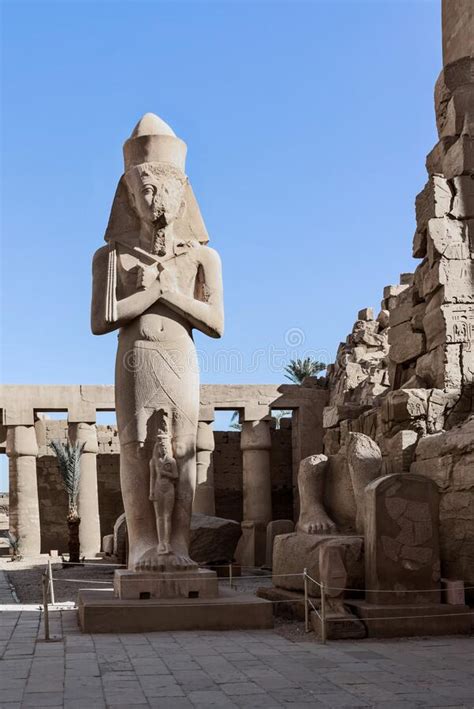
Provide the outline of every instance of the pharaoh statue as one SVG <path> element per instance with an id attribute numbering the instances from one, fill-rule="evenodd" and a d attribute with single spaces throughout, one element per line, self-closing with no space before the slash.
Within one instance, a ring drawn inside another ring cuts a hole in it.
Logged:
<path id="1" fill-rule="evenodd" d="M 95 253 L 93 261 L 92 332 L 99 335 L 118 330 L 115 382 L 116 413 L 121 450 L 120 477 L 129 537 L 129 569 L 136 571 L 194 570 L 197 566 L 188 555 L 192 504 L 196 481 L 196 442 L 199 406 L 199 374 L 193 335 L 194 328 L 212 337 L 221 337 L 223 329 L 223 313 L 221 267 L 217 253 L 207 246 L 208 235 L 185 171 L 186 146 L 165 122 L 149 112 L 141 119 L 124 145 L 125 171 L 118 184 L 105 237 L 106 244 Z"/>

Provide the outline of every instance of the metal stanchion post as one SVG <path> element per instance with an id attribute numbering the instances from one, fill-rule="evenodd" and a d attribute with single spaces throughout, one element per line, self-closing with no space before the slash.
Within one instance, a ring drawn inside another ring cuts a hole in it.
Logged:
<path id="1" fill-rule="evenodd" d="M 305 567 L 303 572 L 304 578 L 304 602 L 305 624 L 305 633 L 309 632 L 309 617 L 308 594 L 308 585 L 307 570 Z"/>
<path id="2" fill-rule="evenodd" d="M 321 639 L 323 644 L 326 644 L 326 615 L 325 596 L 325 592 L 324 583 L 321 583 L 320 587 L 321 597 Z"/>
<path id="3" fill-rule="evenodd" d="M 54 592 L 53 579 L 52 566 L 51 559 L 48 559 L 48 573 L 49 583 L 51 602 L 54 606 L 55 602 L 55 597 Z"/>
<path id="4" fill-rule="evenodd" d="M 45 572 L 42 577 L 43 595 L 44 619 L 44 623 L 45 641 L 50 641 L 49 628 L 48 602 L 48 591 L 49 581 L 48 577 Z"/>
<path id="5" fill-rule="evenodd" d="M 229 583 L 231 589 L 232 587 L 232 562 L 230 562 L 229 565 Z"/>

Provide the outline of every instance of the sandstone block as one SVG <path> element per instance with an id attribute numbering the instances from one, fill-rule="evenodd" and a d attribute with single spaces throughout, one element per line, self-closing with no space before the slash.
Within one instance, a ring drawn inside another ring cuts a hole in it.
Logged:
<path id="1" fill-rule="evenodd" d="M 359 311 L 358 316 L 358 320 L 369 321 L 375 320 L 374 319 L 374 313 L 372 308 L 368 307 L 363 309 Z"/>
<path id="2" fill-rule="evenodd" d="M 464 222 L 445 217 L 438 219 L 431 219 L 428 224 L 427 239 L 427 252 L 430 265 L 433 266 L 434 262 L 441 257 L 445 259 L 469 259 L 471 250 L 469 239 L 469 226 Z"/>
<path id="3" fill-rule="evenodd" d="M 274 520 L 267 524 L 266 533 L 266 559 L 265 566 L 270 569 L 272 568 L 273 547 L 275 538 L 277 535 L 292 533 L 295 526 L 293 520 Z"/>
<path id="4" fill-rule="evenodd" d="M 457 88 L 453 91 L 447 104 L 442 127 L 439 133 L 439 138 L 444 138 L 460 136 L 462 133 L 472 136 L 474 135 L 474 84 L 466 84 Z"/>
<path id="5" fill-rule="evenodd" d="M 474 218 L 474 179 L 469 175 L 463 175 L 454 177 L 451 183 L 454 187 L 454 197 L 451 212 L 452 216 L 457 219 L 470 219 Z"/>
<path id="6" fill-rule="evenodd" d="M 404 322 L 394 327 L 390 327 L 389 334 L 389 340 L 390 346 L 389 356 L 392 361 L 398 364 L 412 360 L 424 353 L 425 349 L 425 339 L 422 333 L 413 331 L 409 322 Z"/>
<path id="7" fill-rule="evenodd" d="M 382 417 L 384 421 L 391 422 L 400 422 L 425 417 L 428 410 L 428 400 L 430 391 L 425 389 L 412 389 L 404 390 L 400 389 L 389 393 L 385 398 L 382 405 Z"/>
<path id="8" fill-rule="evenodd" d="M 447 108 L 452 95 L 460 87 L 473 83 L 474 69 L 474 58 L 467 56 L 447 64 L 440 73 L 435 85 L 435 104 L 437 128 L 439 134 L 443 131 L 447 116 Z"/>
<path id="9" fill-rule="evenodd" d="M 386 457 L 384 462 L 385 472 L 389 474 L 401 473 L 410 470 L 410 466 L 415 455 L 415 451 L 418 439 L 417 432 L 410 430 L 401 430 L 392 437 L 384 440 Z"/>
<path id="10" fill-rule="evenodd" d="M 426 335 L 427 349 L 430 350 L 440 345 L 445 344 L 470 343 L 474 338 L 474 305 L 464 304 L 444 304 L 437 307 L 436 302 L 432 307 L 430 302 L 423 320 L 423 327 Z"/>
<path id="11" fill-rule="evenodd" d="M 348 588 L 364 588 L 363 549 L 363 539 L 359 536 L 331 535 L 317 535 L 298 533 L 282 535 L 275 537 L 273 557 L 273 582 L 275 586 L 294 591 L 304 591 L 303 571 L 306 567 L 309 575 L 316 581 L 320 581 L 320 545 L 335 545 L 343 548 L 344 562 L 348 578 Z M 309 587 L 309 593 L 313 596 L 320 596 L 318 585 L 310 582 Z M 296 574 L 291 576 L 285 574 Z"/>
<path id="12" fill-rule="evenodd" d="M 412 253 L 413 258 L 423 258 L 426 256 L 427 246 L 427 239 L 426 230 L 420 231 L 416 230 L 413 238 Z"/>
<path id="13" fill-rule="evenodd" d="M 465 174 L 471 174 L 474 167 L 474 138 L 466 135 L 461 135 L 458 139 L 447 148 L 442 156 L 441 170 L 446 179 L 450 179 Z"/>
<path id="14" fill-rule="evenodd" d="M 452 260 L 442 257 L 436 260 L 426 276 L 424 283 L 424 294 L 427 295 L 435 291 L 441 286 L 443 287 L 443 301 L 446 303 L 474 303 L 474 261 L 470 259 L 456 260 Z"/>
<path id="15" fill-rule="evenodd" d="M 390 312 L 387 310 L 381 310 L 378 315 L 377 317 L 377 321 L 379 324 L 379 330 L 383 330 L 389 327 Z"/>
<path id="16" fill-rule="evenodd" d="M 438 217 L 442 217 L 450 212 L 453 195 L 450 183 L 444 178 L 438 175 L 435 175 L 430 177 L 423 190 L 416 196 L 415 205 L 417 231 L 422 232 L 426 230 L 429 220 Z"/>
<path id="17" fill-rule="evenodd" d="M 194 513 L 191 520 L 191 530 L 190 553 L 192 560 L 202 564 L 211 564 L 228 563 L 233 562 L 237 545 L 242 533 L 240 524 L 236 521 L 202 514 Z"/>
<path id="18" fill-rule="evenodd" d="M 442 598 L 444 603 L 451 605 L 465 605 L 465 597 L 464 582 L 460 580 L 447 579 L 443 578 L 441 579 L 442 591 Z"/>
<path id="19" fill-rule="evenodd" d="M 436 484 L 420 476 L 406 473 L 400 475 L 390 475 L 377 479 L 366 487 L 366 516 L 365 554 L 367 591 L 366 598 L 369 603 L 387 604 L 396 603 L 440 603 L 440 572 L 438 523 L 439 515 L 439 493 Z"/>
<path id="20" fill-rule="evenodd" d="M 461 358 L 461 345 L 457 344 L 452 344 L 448 345 L 440 345 L 419 358 L 416 363 L 416 373 L 425 383 L 428 388 L 434 387 L 440 389 L 448 388 L 453 389 L 461 388 L 462 383 Z"/>

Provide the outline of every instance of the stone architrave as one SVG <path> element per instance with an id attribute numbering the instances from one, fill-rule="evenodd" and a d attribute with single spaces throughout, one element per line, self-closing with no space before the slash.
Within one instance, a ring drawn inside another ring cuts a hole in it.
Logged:
<path id="1" fill-rule="evenodd" d="M 366 503 L 365 554 L 367 602 L 379 604 L 395 604 L 440 603 L 440 584 L 439 517 L 439 493 L 437 485 L 424 477 L 409 473 L 384 476 L 370 483 L 366 489 Z"/>
<path id="2" fill-rule="evenodd" d="M 186 146 L 165 122 L 149 112 L 141 119 L 124 145 L 125 172 L 118 184 L 105 237 L 106 244 L 95 253 L 93 262 L 92 330 L 97 336 L 118 330 L 119 336 L 116 362 L 115 399 L 120 446 L 121 485 L 129 538 L 129 570 L 141 573 L 195 571 L 198 567 L 189 554 L 191 513 L 196 482 L 196 444 L 199 414 L 199 371 L 192 331 L 196 329 L 211 337 L 220 337 L 223 330 L 222 286 L 220 260 L 216 252 L 207 246 L 208 235 L 185 171 Z M 123 583 L 133 583 L 124 575 Z"/>

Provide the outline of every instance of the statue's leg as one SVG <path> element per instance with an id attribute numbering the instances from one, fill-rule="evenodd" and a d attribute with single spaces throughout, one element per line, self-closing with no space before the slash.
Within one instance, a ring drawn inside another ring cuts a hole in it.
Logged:
<path id="1" fill-rule="evenodd" d="M 326 534 L 336 532 L 336 526 L 325 510 L 324 503 L 324 493 L 325 481 L 328 469 L 328 459 L 325 455 L 319 454 L 304 458 L 300 463 L 298 475 L 298 483 L 300 503 L 300 514 L 297 526 L 297 531 L 312 534 Z"/>
<path id="2" fill-rule="evenodd" d="M 148 550 L 152 548 L 156 549 L 158 543 L 154 508 L 149 498 L 150 492 L 150 479 L 149 456 L 146 447 L 141 447 L 136 443 L 129 443 L 121 446 L 120 467 L 121 487 L 125 510 L 129 541 L 129 568 L 133 569 L 139 558 Z"/>
<path id="3" fill-rule="evenodd" d="M 382 455 L 379 446 L 369 436 L 359 433 L 351 433 L 349 437 L 349 442 L 347 448 L 348 465 L 354 492 L 356 507 L 356 529 L 359 534 L 363 534 L 365 527 L 365 488 L 370 482 L 380 476 L 382 464 Z"/>
<path id="4" fill-rule="evenodd" d="M 189 555 L 190 529 L 193 501 L 196 484 L 196 442 L 197 430 L 190 433 L 190 426 L 181 426 L 178 422 L 175 428 L 173 440 L 174 453 L 178 467 L 178 479 L 176 483 L 175 500 L 172 527 L 172 549 L 180 559 L 183 566 L 188 566 L 191 562 Z"/>

